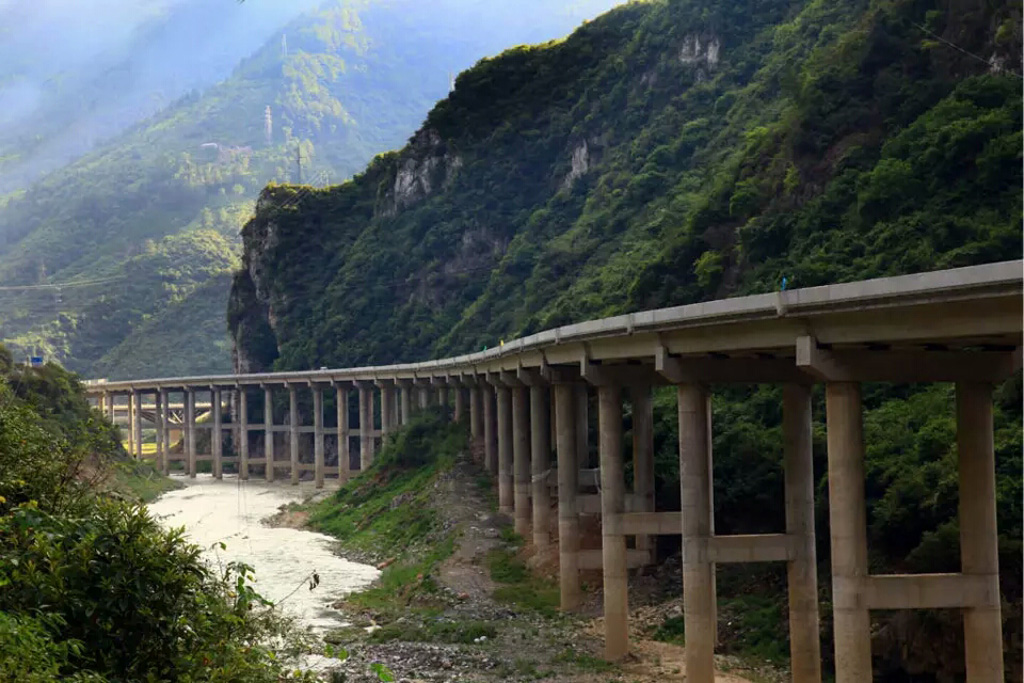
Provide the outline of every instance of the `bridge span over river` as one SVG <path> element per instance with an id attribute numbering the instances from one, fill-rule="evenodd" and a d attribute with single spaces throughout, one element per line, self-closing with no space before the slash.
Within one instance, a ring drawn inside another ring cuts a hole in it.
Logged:
<path id="1" fill-rule="evenodd" d="M 651 560 L 652 535 L 681 535 L 687 680 L 693 683 L 713 682 L 716 611 L 714 566 L 732 562 L 787 562 L 792 681 L 821 682 L 811 436 L 812 386 L 825 384 L 835 661 L 838 683 L 871 681 L 870 609 L 959 608 L 963 612 L 968 682 L 1004 680 L 998 569 L 992 410 L 993 385 L 1020 371 L 1022 335 L 1022 261 L 755 295 L 630 314 L 543 331 L 478 353 L 417 363 L 358 368 L 87 383 L 89 393 L 108 414 L 128 410 L 132 452 L 141 457 L 144 414 L 156 430 L 156 459 L 165 470 L 180 461 L 191 476 L 207 460 L 216 477 L 231 463 L 243 480 L 259 469 L 269 481 L 283 471 L 294 484 L 308 471 L 320 486 L 329 474 L 344 480 L 370 465 L 380 441 L 428 404 L 450 406 L 452 419 L 468 422 L 474 449 L 497 479 L 500 510 L 514 517 L 516 530 L 558 555 L 562 609 L 572 610 L 581 602 L 580 571 L 599 569 L 603 575 L 606 657 L 617 660 L 628 653 L 627 569 Z M 861 392 L 862 382 L 955 383 L 962 571 L 944 574 L 872 575 L 868 567 Z M 775 383 L 783 386 L 786 529 L 768 535 L 715 535 L 712 514 L 711 391 L 721 383 Z M 658 510 L 654 496 L 652 388 L 672 384 L 677 396 L 682 511 Z M 623 437 L 624 397 L 632 413 L 634 486 L 625 490 Z M 601 519 L 601 549 L 580 550 L 580 518 L 597 512 Z M 587 470 L 589 406 L 596 395 L 597 468 Z M 214 405 L 203 423 L 196 420 L 197 393 Z M 331 424 L 325 425 L 325 391 L 337 409 Z M 288 395 L 287 410 L 273 410 L 275 391 Z M 210 435 L 200 455 L 200 432 Z M 181 431 L 181 453 L 171 441 Z M 301 424 L 300 416 L 312 414 L 312 425 Z M 350 393 L 359 407 L 350 415 Z M 288 460 L 276 457 L 287 444 Z M 184 415 L 172 420 L 178 404 Z"/>

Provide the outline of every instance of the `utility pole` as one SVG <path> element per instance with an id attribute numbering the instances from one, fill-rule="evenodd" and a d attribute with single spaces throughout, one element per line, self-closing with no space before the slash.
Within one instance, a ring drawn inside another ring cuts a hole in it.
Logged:
<path id="1" fill-rule="evenodd" d="M 265 133 L 266 143 L 269 148 L 272 145 L 273 139 L 273 119 L 271 106 L 267 105 L 265 112 Z"/>
<path id="2" fill-rule="evenodd" d="M 302 185 L 302 161 L 301 144 L 297 144 L 296 151 L 297 175 L 297 183 L 295 184 Z"/>

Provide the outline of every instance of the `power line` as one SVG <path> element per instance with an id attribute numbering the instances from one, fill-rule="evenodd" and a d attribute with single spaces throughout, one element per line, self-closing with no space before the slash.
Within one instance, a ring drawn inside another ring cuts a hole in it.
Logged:
<path id="1" fill-rule="evenodd" d="M 910 21 L 911 24 L 948 46 L 968 56 L 985 64 L 990 68 L 1013 75 L 1020 79 L 1024 80 L 1024 76 L 1012 70 L 993 63 L 989 60 L 964 48 L 941 36 L 935 33 L 924 26 L 916 22 Z"/>
<path id="2" fill-rule="evenodd" d="M 23 291 L 44 290 L 76 288 L 110 283 L 126 279 L 128 275 L 122 275 L 108 278 L 66 283 L 61 283 L 30 285 L 22 285 L 0 286 L 0 291 Z"/>

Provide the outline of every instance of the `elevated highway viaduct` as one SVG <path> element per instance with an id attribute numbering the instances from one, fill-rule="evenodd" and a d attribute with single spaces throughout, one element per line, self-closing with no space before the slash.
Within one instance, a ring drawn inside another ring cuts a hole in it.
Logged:
<path id="1" fill-rule="evenodd" d="M 570 611 L 581 603 L 580 570 L 599 567 L 603 575 L 606 657 L 618 660 L 628 653 L 627 569 L 650 560 L 652 535 L 681 535 L 687 680 L 693 683 L 712 682 L 716 623 L 714 566 L 732 562 L 787 562 L 792 680 L 801 683 L 821 681 L 811 442 L 812 385 L 825 384 L 835 662 L 837 683 L 871 681 L 870 609 L 958 608 L 963 611 L 968 682 L 1004 680 L 998 576 L 992 402 L 993 385 L 1020 371 L 1022 332 L 1022 261 L 770 293 L 641 312 L 561 327 L 518 339 L 478 353 L 417 363 L 342 369 L 88 383 L 88 391 L 108 413 L 116 398 L 126 396 L 134 407 L 150 400 L 160 465 L 166 469 L 177 458 L 194 477 L 198 462 L 210 460 L 216 477 L 232 461 L 244 480 L 258 467 L 269 481 L 282 469 L 294 484 L 308 469 L 319 486 L 328 475 L 345 480 L 371 464 L 379 441 L 431 403 L 451 406 L 453 419 L 466 422 L 483 465 L 497 477 L 500 507 L 540 549 L 557 547 L 562 608 Z M 961 572 L 940 574 L 872 575 L 868 567 L 861 390 L 862 382 L 955 383 L 960 497 Z M 715 386 L 726 383 L 782 384 L 786 528 L 768 535 L 715 535 L 713 521 L 710 398 Z M 652 388 L 676 387 L 682 510 L 658 510 L 654 496 Z M 601 513 L 601 551 L 580 550 L 580 517 L 589 512 Z M 625 490 L 623 439 L 624 398 L 632 412 L 634 486 Z M 184 453 L 171 454 L 169 407 L 173 399 L 184 406 Z M 588 410 L 596 404 L 597 467 L 588 469 Z M 199 393 L 214 406 L 235 405 L 234 411 L 212 409 L 205 423 L 196 423 L 196 403 Z M 279 422 L 272 407 L 275 391 L 288 394 L 287 423 Z M 133 410 L 133 448 L 141 455 L 142 410 Z M 325 427 L 324 391 L 334 391 L 337 417 Z M 197 430 L 211 432 L 210 454 L 197 454 Z M 299 396 L 312 405 L 312 426 L 300 424 Z M 328 472 L 325 444 L 331 441 L 338 458 Z M 264 407 L 262 423 L 248 421 L 259 403 Z M 350 393 L 358 397 L 354 421 L 348 409 Z M 548 518 L 557 500 L 557 526 Z M 228 439 L 236 455 L 224 455 Z M 287 460 L 276 454 L 287 444 Z M 596 487 L 598 496 L 580 493 Z"/>

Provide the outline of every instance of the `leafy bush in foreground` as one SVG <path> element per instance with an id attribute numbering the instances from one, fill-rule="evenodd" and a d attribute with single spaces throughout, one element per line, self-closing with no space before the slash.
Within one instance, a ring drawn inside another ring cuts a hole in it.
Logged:
<path id="1" fill-rule="evenodd" d="M 101 469 L 120 446 L 110 442 L 111 428 L 88 408 L 75 378 L 54 367 L 36 371 L 7 364 L 0 368 L 0 679 L 6 683 L 136 681 L 275 682 L 285 680 L 312 680 L 312 675 L 288 671 L 279 652 L 300 646 L 286 623 L 251 587 L 252 568 L 233 563 L 216 573 L 202 561 L 199 549 L 185 540 L 180 530 L 164 531 L 142 506 L 97 494 L 82 483 L 89 471 Z M 49 402 L 38 400 L 49 391 L 33 391 L 31 387 L 62 387 Z M 7 383 L 17 375 L 15 390 Z"/>

